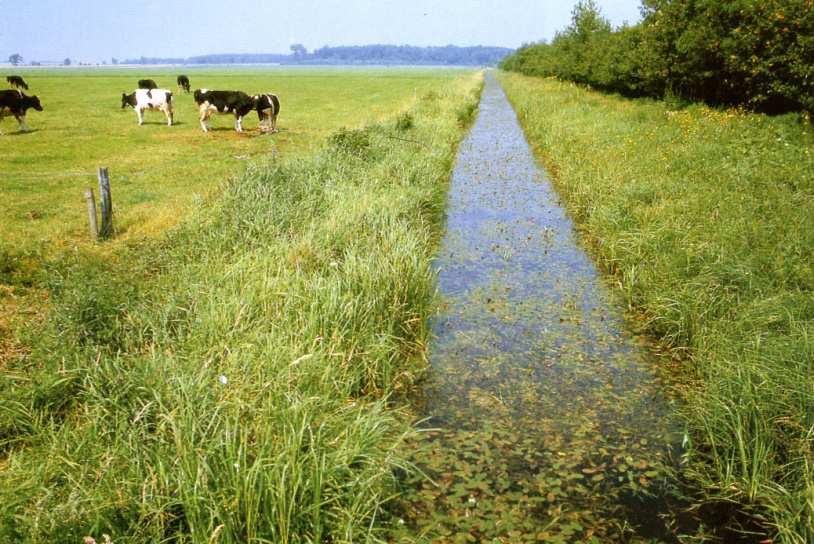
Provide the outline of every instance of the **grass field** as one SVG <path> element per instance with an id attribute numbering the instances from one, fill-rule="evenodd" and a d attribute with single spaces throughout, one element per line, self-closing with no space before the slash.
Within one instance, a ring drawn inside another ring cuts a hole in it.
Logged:
<path id="1" fill-rule="evenodd" d="M 689 438 L 685 475 L 703 491 L 697 501 L 735 504 L 771 528 L 779 542 L 801 544 L 814 541 L 814 230 L 814 138 L 811 127 L 795 115 L 772 117 L 647 100 L 631 100 L 590 91 L 568 83 L 502 73 L 501 79 L 529 138 L 553 175 L 554 183 L 596 257 L 612 275 L 642 327 L 682 361 L 695 382 L 687 390 L 684 412 Z"/>
<path id="2" fill-rule="evenodd" d="M 453 70 L 415 69 L 163 69 L 53 70 L 19 71 L 44 104 L 44 112 L 29 111 L 28 123 L 33 132 L 20 134 L 12 117 L 2 121 L 2 176 L 0 180 L 0 237 L 4 250 L 29 251 L 53 244 L 68 246 L 88 240 L 82 188 L 96 185 L 95 172 L 100 165 L 111 169 L 118 239 L 156 234 L 174 224 L 196 195 L 204 196 L 229 176 L 237 175 L 252 158 L 270 156 L 282 159 L 307 152 L 340 126 L 357 127 L 390 116 L 430 90 L 437 90 L 459 73 Z M 177 90 L 174 77 L 182 71 L 190 76 L 193 88 L 275 92 L 281 98 L 280 134 L 259 135 L 256 114 L 247 117 L 244 135 L 233 131 L 233 116 L 214 116 L 212 133 L 204 135 L 199 126 L 193 96 Z M 120 109 L 122 91 L 131 92 L 140 78 L 148 77 L 174 92 L 176 126 L 165 127 L 163 113 L 145 113 L 145 126 L 138 127 L 133 109 Z"/>
<path id="3" fill-rule="evenodd" d="M 392 399 L 423 371 L 427 324 L 436 283 L 430 265 L 442 224 L 447 184 L 457 145 L 475 111 L 482 77 L 470 72 L 457 78 L 432 76 L 408 111 L 358 129 L 334 131 L 313 153 L 255 162 L 165 234 L 138 244 L 122 244 L 111 258 L 91 249 L 49 265 L 50 310 L 42 326 L 28 331 L 29 355 L 8 361 L 0 380 L 0 542 L 76 544 L 85 536 L 109 534 L 117 544 L 152 542 L 238 543 L 383 542 L 390 519 L 383 507 L 395 493 L 397 476 L 405 470 L 398 448 L 412 432 L 408 418 Z M 394 95 L 391 104 L 407 103 L 412 96 Z"/>
<path id="4" fill-rule="evenodd" d="M 113 252 L 122 244 L 160 235 L 229 178 L 237 176 L 255 159 L 278 161 L 304 155 L 316 149 L 328 135 L 340 127 L 358 127 L 393 115 L 430 91 L 438 91 L 460 74 L 460 70 L 409 68 L 390 69 L 282 68 L 184 68 L 194 87 L 276 92 L 281 98 L 280 133 L 260 136 L 255 113 L 246 118 L 244 135 L 233 131 L 233 116 L 214 116 L 211 134 L 201 132 L 192 95 L 179 92 L 174 83 L 180 69 L 105 69 L 19 70 L 30 86 L 29 94 L 39 95 L 45 111 L 29 111 L 30 133 L 18 134 L 16 120 L 7 117 L 0 126 L 0 207 L 0 364 L 24 348 L 14 338 L 15 322 L 33 320 L 41 310 L 44 292 L 27 288 L 38 281 L 36 275 L 44 260 L 60 259 L 78 249 Z M 89 239 L 83 188 L 93 187 L 98 196 L 96 173 L 98 166 L 110 167 L 117 237 L 111 242 L 95 245 Z M 122 91 L 131 92 L 140 78 L 148 77 L 174 91 L 176 126 L 166 127 L 162 113 L 146 112 L 144 126 L 138 127 L 134 111 L 120 108 Z"/>

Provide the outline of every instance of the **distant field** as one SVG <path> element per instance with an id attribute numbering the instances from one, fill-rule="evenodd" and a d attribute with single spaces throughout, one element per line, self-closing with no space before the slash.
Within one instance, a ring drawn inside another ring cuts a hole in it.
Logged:
<path id="1" fill-rule="evenodd" d="M 33 132 L 20 135 L 13 117 L 0 122 L 0 217 L 0 253 L 31 253 L 88 242 L 83 187 L 96 185 L 95 172 L 98 166 L 109 166 L 111 173 L 118 240 L 154 234 L 175 223 L 196 195 L 205 195 L 227 177 L 239 173 L 247 160 L 262 157 L 287 157 L 307 151 L 340 126 L 359 126 L 393 114 L 430 90 L 439 89 L 461 71 L 432 69 L 299 69 L 259 68 L 223 69 L 173 69 L 17 70 L 43 102 L 44 112 L 29 111 L 28 123 Z M 205 135 L 200 129 L 193 97 L 178 90 L 175 83 L 177 73 L 189 74 L 193 88 L 241 90 L 251 93 L 270 91 L 278 94 L 282 103 L 278 135 L 259 135 L 256 114 L 247 117 L 242 135 L 234 132 L 232 116 L 216 116 L 212 122 L 213 131 Z M 166 127 L 162 113 L 146 113 L 144 126 L 138 127 L 134 111 L 120 109 L 121 92 L 132 92 L 138 79 L 147 77 L 174 91 L 177 126 Z"/>

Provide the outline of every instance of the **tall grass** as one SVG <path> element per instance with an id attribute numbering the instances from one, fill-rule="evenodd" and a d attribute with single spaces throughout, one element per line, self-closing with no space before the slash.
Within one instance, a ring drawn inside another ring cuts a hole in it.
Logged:
<path id="1" fill-rule="evenodd" d="M 395 493 L 394 471 L 404 468 L 397 449 L 411 431 L 408 420 L 391 398 L 421 373 L 435 281 L 429 264 L 442 219 L 445 188 L 462 128 L 457 117 L 462 104 L 476 103 L 481 78 L 466 76 L 420 100 L 411 112 L 412 126 L 396 128 L 396 120 L 339 133 L 311 158 L 255 165 L 160 242 L 131 247 L 109 263 L 87 254 L 47 271 L 55 308 L 44 332 L 31 332 L 32 355 L 6 369 L 0 389 L 0 542 L 79 542 L 83 536 L 108 534 L 117 542 L 289 543 L 312 542 L 378 542 L 384 522 L 381 506 Z"/>
<path id="2" fill-rule="evenodd" d="M 814 218 L 814 138 L 809 127 L 793 115 L 776 117 L 717 110 L 697 105 L 678 110 L 663 102 L 607 96 L 551 79 L 537 79 L 503 73 L 501 79 L 531 142 L 548 165 L 556 186 L 597 258 L 613 275 L 632 310 L 640 317 L 642 327 L 683 359 L 695 382 L 686 392 L 685 414 L 690 442 L 686 474 L 705 491 L 701 501 L 725 500 L 736 504 L 771 527 L 781 542 L 814 542 Z"/>

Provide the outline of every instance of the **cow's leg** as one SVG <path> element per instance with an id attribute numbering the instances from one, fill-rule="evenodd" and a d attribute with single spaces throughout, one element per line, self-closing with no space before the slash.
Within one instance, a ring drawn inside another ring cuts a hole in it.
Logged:
<path id="1" fill-rule="evenodd" d="M 143 111 L 142 109 L 137 107 L 135 111 L 136 111 L 138 121 L 138 125 L 141 126 L 143 125 Z"/>
<path id="2" fill-rule="evenodd" d="M 208 130 L 206 122 L 208 115 L 208 111 L 206 107 L 201 107 L 200 112 L 199 119 L 202 130 L 206 133 Z"/>
<path id="3" fill-rule="evenodd" d="M 21 114 L 23 115 L 15 115 L 15 117 L 18 122 L 20 131 L 23 132 L 28 132 L 29 129 L 25 122 L 25 114 Z"/>
<path id="4" fill-rule="evenodd" d="M 270 119 L 271 129 L 272 133 L 277 132 L 276 123 L 277 118 L 277 114 L 274 110 L 271 114 Z"/>
<path id="5" fill-rule="evenodd" d="M 242 116 L 238 116 L 240 115 L 236 116 L 236 131 L 239 132 L 243 132 L 242 125 Z"/>
<path id="6" fill-rule="evenodd" d="M 168 126 L 172 126 L 173 122 L 173 113 L 171 108 L 169 105 L 165 104 L 163 108 L 162 108 L 164 113 L 167 120 L 167 124 Z"/>

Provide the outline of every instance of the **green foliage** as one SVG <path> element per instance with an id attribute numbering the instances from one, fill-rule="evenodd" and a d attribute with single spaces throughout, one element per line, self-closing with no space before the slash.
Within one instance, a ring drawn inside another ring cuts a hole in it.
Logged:
<path id="1" fill-rule="evenodd" d="M 410 130 L 414 125 L 414 118 L 412 114 L 408 112 L 404 112 L 404 113 L 398 116 L 396 120 L 395 127 L 397 131 L 402 132 Z"/>
<path id="2" fill-rule="evenodd" d="M 343 127 L 328 138 L 329 145 L 335 150 L 350 154 L 360 158 L 366 157 L 371 146 L 370 135 L 370 128 L 358 129 L 348 129 Z"/>
<path id="3" fill-rule="evenodd" d="M 644 19 L 639 25 L 612 30 L 592 2 L 578 3 L 570 26 L 549 44 L 538 44 L 524 48 L 503 61 L 502 68 L 530 75 L 553 76 L 632 96 L 662 96 L 667 93 L 687 99 L 707 101 L 714 104 L 743 105 L 765 111 L 814 110 L 814 14 L 814 2 L 810 0 L 739 0 L 727 2 L 712 0 L 645 0 L 643 9 Z"/>
<path id="4" fill-rule="evenodd" d="M 666 348 L 684 361 L 693 378 L 683 409 L 689 441 L 683 473 L 703 489 L 707 500 L 733 503 L 768 524 L 778 535 L 777 541 L 801 544 L 814 541 L 814 445 L 811 438 L 814 427 L 814 295 L 814 229 L 807 227 L 814 222 L 814 137 L 809 126 L 800 124 L 794 114 L 774 117 L 713 109 L 695 104 L 677 112 L 660 102 L 606 96 L 565 83 L 506 74 L 502 79 L 529 138 L 555 172 L 554 182 L 600 263 L 612 273 L 630 308 L 638 315 L 643 330 L 661 339 Z"/>
<path id="5" fill-rule="evenodd" d="M 381 542 L 382 505 L 394 493 L 394 472 L 408 469 L 395 451 L 411 432 L 408 418 L 391 399 L 421 374 L 435 282 L 430 263 L 441 224 L 445 189 L 456 141 L 462 136 L 455 112 L 479 81 L 469 76 L 448 84 L 434 102 L 416 106 L 417 135 L 427 146 L 392 146 L 384 125 L 340 133 L 311 158 L 253 164 L 163 240 L 121 249 L 103 262 L 84 257 L 49 270 L 52 288 L 51 310 L 43 331 L 32 331 L 30 356 L 6 363 L 0 387 L 0 541 L 71 544 L 107 533 L 117 542 L 321 543 Z M 360 140 L 377 161 L 347 160 Z"/>

